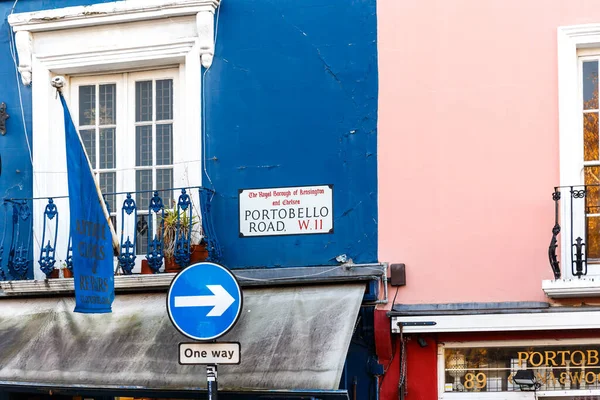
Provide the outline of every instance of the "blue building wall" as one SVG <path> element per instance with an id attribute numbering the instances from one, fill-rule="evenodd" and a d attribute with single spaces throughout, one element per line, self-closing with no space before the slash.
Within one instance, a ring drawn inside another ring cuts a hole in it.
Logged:
<path id="1" fill-rule="evenodd" d="M 212 207 L 213 222 L 223 251 L 223 263 L 229 267 L 296 266 L 337 264 L 335 257 L 343 253 L 358 263 L 377 261 L 377 77 L 376 0 L 223 0 L 219 14 L 215 60 L 211 68 L 203 74 L 206 131 L 204 139 L 206 156 L 204 185 L 216 191 Z M 238 227 L 238 189 L 314 185 L 334 184 L 334 233 L 328 234 L 240 238 Z M 0 0 L 0 100 L 8 104 L 8 134 L 0 138 L 0 155 L 2 159 L 0 190 L 4 197 L 32 197 L 32 171 L 21 115 L 17 82 L 10 52 L 10 29 L 6 20 L 14 3 Z M 67 0 L 58 1 L 20 0 L 14 12 L 20 12 L 104 2 L 108 1 Z M 31 132 L 31 88 L 20 85 L 27 132 Z"/>
<path id="2" fill-rule="evenodd" d="M 224 251 L 224 263 L 230 267 L 315 265 L 336 264 L 335 257 L 343 253 L 357 262 L 377 261 L 377 184 L 376 171 L 377 95 L 376 0 L 277 0 L 223 0 L 220 11 L 215 60 L 205 77 L 207 173 L 217 193 L 214 207 L 217 235 Z M 249 188 L 334 184 L 334 234 L 239 238 L 238 232 L 238 189 Z M 209 180 L 205 178 L 204 186 L 210 186 Z"/>

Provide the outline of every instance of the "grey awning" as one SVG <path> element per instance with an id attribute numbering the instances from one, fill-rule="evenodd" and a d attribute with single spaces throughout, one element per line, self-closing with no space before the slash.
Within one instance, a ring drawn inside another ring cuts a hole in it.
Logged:
<path id="1" fill-rule="evenodd" d="M 113 314 L 73 314 L 74 302 L 70 297 L 34 299 L 0 299 L 0 385 L 56 385 L 64 387 L 132 388 L 164 390 L 193 390 L 205 387 L 205 372 L 203 366 L 183 366 L 178 363 L 178 343 L 191 341 L 174 329 L 167 315 L 165 293 L 118 295 L 113 305 Z M 242 315 L 234 328 L 219 340 L 241 342 L 242 360 L 240 365 L 219 366 L 219 388 L 225 390 L 289 389 L 298 390 L 309 389 L 332 390 L 338 387 L 353 328 L 365 289 L 364 283 L 332 285 L 245 289 Z"/>

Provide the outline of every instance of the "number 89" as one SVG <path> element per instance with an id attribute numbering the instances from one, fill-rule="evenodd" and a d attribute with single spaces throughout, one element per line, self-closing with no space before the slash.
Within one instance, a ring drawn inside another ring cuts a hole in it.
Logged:
<path id="1" fill-rule="evenodd" d="M 465 380 L 464 387 L 467 389 L 472 389 L 474 388 L 481 389 L 485 387 L 487 383 L 487 378 L 485 374 L 481 372 L 477 374 L 469 373 L 468 372 L 465 376 Z"/>

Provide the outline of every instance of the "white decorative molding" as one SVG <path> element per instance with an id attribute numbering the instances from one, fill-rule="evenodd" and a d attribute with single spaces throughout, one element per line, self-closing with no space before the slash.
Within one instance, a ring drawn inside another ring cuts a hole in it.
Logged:
<path id="1" fill-rule="evenodd" d="M 498 314 L 437 315 L 431 316 L 395 316 L 391 318 L 391 325 L 392 333 L 400 333 L 399 323 L 410 323 L 402 327 L 402 332 L 406 334 L 411 333 L 471 332 L 533 331 L 549 330 L 600 329 L 600 311 L 585 311 L 564 311 L 554 312 L 550 311 Z"/>
<path id="2" fill-rule="evenodd" d="M 32 74 L 32 61 L 33 39 L 31 32 L 27 31 L 18 31 L 15 35 L 15 43 L 18 56 L 18 71 L 21 76 L 22 83 L 27 86 L 31 84 Z"/>
<path id="3" fill-rule="evenodd" d="M 209 12 L 205 12 L 196 14 L 196 21 L 198 36 L 198 43 L 203 67 L 208 68 L 211 66 L 214 54 L 214 15 Z"/>
<path id="4" fill-rule="evenodd" d="M 7 18 L 14 31 L 26 30 L 31 32 L 52 31 L 73 28 L 118 24 L 139 21 L 163 19 L 184 16 L 195 15 L 202 12 L 214 12 L 220 4 L 220 0 L 150 0 L 134 1 L 130 0 L 96 4 L 85 6 L 78 6 L 39 11 L 12 14 Z"/>
<path id="5" fill-rule="evenodd" d="M 547 280 L 542 280 L 542 289 L 549 298 L 569 298 L 592 297 L 600 297 L 600 278 L 594 278 L 584 277 L 579 279 L 575 278 L 571 279 Z"/>
<path id="6" fill-rule="evenodd" d="M 123 1 L 14 14 L 9 15 L 8 20 L 16 34 L 16 44 L 19 61 L 19 70 L 24 84 L 28 86 L 35 77 L 32 70 L 32 57 L 37 57 L 54 73 L 97 72 L 119 68 L 155 66 L 160 59 L 163 65 L 176 64 L 197 45 L 203 67 L 210 68 L 214 55 L 214 14 L 221 0 L 145 0 L 141 1 Z M 57 37 L 67 40 L 59 44 Z M 174 32 L 164 37 L 164 31 Z M 114 29 L 114 25 L 119 25 L 119 29 Z"/>

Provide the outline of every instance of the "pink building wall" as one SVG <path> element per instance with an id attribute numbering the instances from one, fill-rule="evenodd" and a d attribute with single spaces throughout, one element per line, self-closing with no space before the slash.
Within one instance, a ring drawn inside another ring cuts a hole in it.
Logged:
<path id="1" fill-rule="evenodd" d="M 428 303 L 482 301 L 548 301 L 541 289 L 541 280 L 553 278 L 547 257 L 554 212 L 551 196 L 554 186 L 559 184 L 557 58 L 557 30 L 559 26 L 600 22 L 600 1 L 588 0 L 378 0 L 379 99 L 378 155 L 379 169 L 379 260 L 406 263 L 407 285 L 399 289 L 396 303 Z"/>

